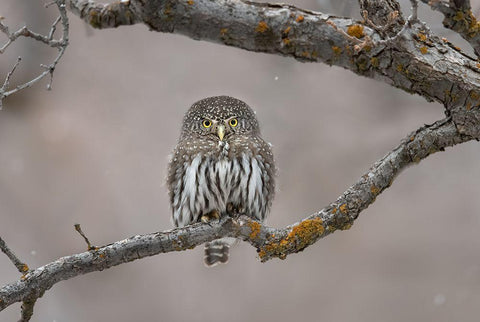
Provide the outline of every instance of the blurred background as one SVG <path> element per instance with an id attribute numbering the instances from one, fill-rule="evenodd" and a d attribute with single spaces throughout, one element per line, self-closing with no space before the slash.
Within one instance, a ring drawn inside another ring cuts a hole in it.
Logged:
<path id="1" fill-rule="evenodd" d="M 7 99 L 0 114 L 0 235 L 32 269 L 67 255 L 85 251 L 87 247 L 72 225 L 79 222 L 94 245 L 103 245 L 135 235 L 171 229 L 165 180 L 168 157 L 178 138 L 182 115 L 195 100 L 214 95 L 232 95 L 245 101 L 256 110 L 266 139 L 272 143 L 279 169 L 278 190 L 268 225 L 279 227 L 294 223 L 332 202 L 412 130 L 443 117 L 443 106 L 336 67 L 301 63 L 289 58 L 255 53 L 194 40 L 182 36 L 151 32 L 143 25 L 97 31 L 87 26 L 75 16 L 70 15 L 70 44 L 54 75 L 53 91 L 45 91 L 46 81 Z M 208 269 L 203 266 L 203 246 L 187 252 L 164 254 L 58 283 L 38 301 L 32 321 L 80 322 L 93 321 L 347 321 L 477 321 L 480 298 L 480 186 L 480 145 L 472 141 L 434 155 L 405 171 L 360 217 L 349 231 L 335 233 L 298 254 L 263 264 L 257 260 L 255 248 L 243 243 L 234 248 L 228 265 Z M 0 59 L 0 73 L 2 80 L 20 54 L 23 60 L 14 79 L 14 85 L 31 78 L 41 71 L 38 64 L 51 62 L 57 53 L 30 40 L 20 39 Z M 54 6 L 44 9 L 43 1 L 1 0 L 0 13 L 12 30 L 25 24 L 46 34 L 57 14 Z M 289 3 L 308 9 L 359 18 L 357 2 L 298 0 Z M 421 4 L 420 18 L 429 22 L 433 31 L 471 52 L 463 40 L 441 26 L 441 16 Z M 0 285 L 19 279 L 19 274 L 4 254 L 0 254 Z M 0 313 L 0 321 L 17 321 L 21 309 L 18 303 Z M 402 1 L 404 13 L 409 14 L 409 1 Z M 475 2 L 473 11 L 478 14 L 479 2 Z"/>

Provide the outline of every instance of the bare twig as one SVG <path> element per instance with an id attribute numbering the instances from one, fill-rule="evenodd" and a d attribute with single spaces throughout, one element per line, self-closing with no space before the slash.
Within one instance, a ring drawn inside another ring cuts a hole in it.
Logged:
<path id="1" fill-rule="evenodd" d="M 387 17 L 387 22 L 382 26 L 376 25 L 373 21 L 369 19 L 368 12 L 367 10 L 362 10 L 361 13 L 366 23 L 377 31 L 382 33 L 389 29 L 392 25 L 396 23 L 396 22 L 399 17 L 399 12 L 397 11 L 390 12 Z"/>
<path id="2" fill-rule="evenodd" d="M 87 250 L 94 250 L 98 248 L 96 247 L 91 245 L 90 241 L 89 240 L 83 232 L 81 228 L 80 224 L 75 224 L 74 226 L 76 231 L 82 236 L 87 244 Z"/>
<path id="3" fill-rule="evenodd" d="M 47 85 L 47 89 L 50 89 L 53 77 L 53 73 L 56 66 L 62 57 L 68 45 L 69 24 L 65 4 L 65 0 L 54 0 L 52 3 L 56 4 L 60 14 L 53 23 L 47 36 L 36 33 L 25 26 L 14 32 L 10 32 L 8 27 L 0 20 L 0 31 L 6 35 L 8 39 L 6 43 L 0 48 L 0 55 L 15 41 L 20 37 L 24 37 L 31 38 L 59 51 L 57 56 L 51 64 L 47 65 L 41 65 L 44 71 L 29 81 L 17 86 L 13 89 L 9 89 L 9 84 L 11 76 L 20 62 L 20 57 L 17 62 L 7 76 L 3 86 L 0 89 L 0 110 L 2 107 L 2 103 L 3 99 L 26 88 L 30 87 L 48 75 L 50 75 L 50 81 Z M 54 39 L 54 36 L 58 23 L 62 22 L 63 32 L 60 39 Z"/>
<path id="4" fill-rule="evenodd" d="M 10 260 L 21 274 L 24 274 L 29 271 L 29 267 L 24 263 L 18 259 L 18 258 L 9 248 L 3 239 L 0 236 L 0 248 L 2 252 L 6 254 Z"/>

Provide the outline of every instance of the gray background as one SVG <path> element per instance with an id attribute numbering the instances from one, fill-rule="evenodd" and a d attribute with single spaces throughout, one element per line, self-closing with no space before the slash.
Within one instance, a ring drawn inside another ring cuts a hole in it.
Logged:
<path id="1" fill-rule="evenodd" d="M 330 203 L 360 177 L 375 161 L 397 145 L 409 132 L 443 117 L 443 106 L 341 69 L 320 64 L 305 64 L 286 58 L 249 52 L 172 35 L 151 32 L 143 25 L 101 31 L 93 30 L 71 14 L 71 43 L 54 76 L 53 91 L 45 91 L 45 82 L 6 100 L 4 110 L 0 112 L 0 234 L 15 252 L 33 268 L 69 254 L 85 251 L 86 245 L 72 227 L 78 222 L 95 245 L 102 245 L 137 234 L 171 229 L 165 179 L 168 156 L 176 142 L 183 114 L 192 103 L 204 97 L 225 94 L 241 98 L 256 110 L 266 139 L 272 143 L 279 169 L 278 190 L 268 225 L 280 227 L 299 220 Z M 434 155 L 403 172 L 347 232 L 339 232 L 286 259 L 260 264 L 252 247 L 242 243 L 233 250 L 229 265 L 208 269 L 202 265 L 203 247 L 186 252 L 159 255 L 57 284 L 36 303 L 34 321 L 321 321 L 477 321 L 480 298 L 480 249 L 479 144 L 473 141 Z M 13 28 L 27 24 L 46 33 L 56 9 L 42 9 L 43 1 L 1 0 L 0 13 Z M 5 75 L 19 54 L 25 57 L 15 81 L 27 80 L 40 70 L 38 64 L 50 62 L 56 53 L 28 40 L 19 40 L 0 59 L 0 75 Z M 290 2 L 307 9 L 359 17 L 356 1 L 331 5 L 327 1 L 298 0 Z M 441 16 L 421 5 L 420 18 L 430 21 L 432 29 L 468 50 L 464 43 L 441 26 Z M 6 257 L 0 253 L 0 286 L 20 277 Z M 19 304 L 0 312 L 0 322 L 18 320 Z"/>

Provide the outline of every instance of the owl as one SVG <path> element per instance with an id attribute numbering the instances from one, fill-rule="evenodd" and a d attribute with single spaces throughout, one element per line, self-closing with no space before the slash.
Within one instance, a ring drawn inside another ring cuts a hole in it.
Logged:
<path id="1" fill-rule="evenodd" d="M 208 222 L 233 213 L 246 215 L 260 221 L 264 220 L 270 209 L 274 194 L 276 169 L 270 144 L 262 139 L 258 122 L 252 109 L 243 101 L 227 96 L 218 96 L 203 99 L 193 104 L 184 116 L 180 137 L 171 157 L 168 172 L 167 182 L 174 226 L 181 227 L 198 222 Z M 207 267 L 228 262 L 229 248 L 235 243 L 235 238 L 226 237 L 205 244 L 205 254 L 204 261 Z"/>

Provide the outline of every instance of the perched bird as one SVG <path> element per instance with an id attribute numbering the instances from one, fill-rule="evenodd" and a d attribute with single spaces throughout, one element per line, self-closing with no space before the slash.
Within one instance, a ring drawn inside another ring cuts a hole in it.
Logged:
<path id="1" fill-rule="evenodd" d="M 203 99 L 193 104 L 184 116 L 180 137 L 170 159 L 167 181 L 174 225 L 180 227 L 201 221 L 206 222 L 234 213 L 244 214 L 258 220 L 263 221 L 270 209 L 274 193 L 274 178 L 276 170 L 270 144 L 262 139 L 258 122 L 252 109 L 243 101 L 227 96 L 217 96 Z M 236 239 L 226 237 L 205 244 L 205 255 L 204 260 L 207 267 L 228 262 L 229 250 Z"/>

